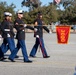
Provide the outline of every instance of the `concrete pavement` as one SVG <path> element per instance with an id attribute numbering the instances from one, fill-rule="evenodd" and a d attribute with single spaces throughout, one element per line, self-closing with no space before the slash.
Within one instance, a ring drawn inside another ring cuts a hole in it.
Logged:
<path id="1" fill-rule="evenodd" d="M 42 54 L 39 48 L 38 51 L 36 55 L 36 58 L 33 58 L 29 57 L 30 60 L 33 60 L 33 63 L 24 63 L 23 60 L 21 49 L 18 53 L 19 56 L 21 56 L 17 59 L 14 60 L 17 61 L 13 63 L 11 62 L 7 59 L 3 62 L 0 62 L 0 75 L 74 75 L 76 63 L 76 34 L 70 34 L 70 37 L 69 42 L 66 46 L 66 44 L 58 44 L 57 42 L 56 33 L 50 34 L 44 33 L 44 39 L 46 50 L 47 48 L 48 55 L 51 55 L 49 56 L 51 57 L 46 59 L 42 57 Z M 30 52 L 34 44 L 35 38 L 33 38 L 33 33 L 26 33 L 26 41 L 25 41 L 26 43 L 28 55 L 29 55 Z M 5 55 L 7 57 L 9 56 L 10 52 L 9 50 Z M 16 43 L 16 40 L 15 41 Z"/>

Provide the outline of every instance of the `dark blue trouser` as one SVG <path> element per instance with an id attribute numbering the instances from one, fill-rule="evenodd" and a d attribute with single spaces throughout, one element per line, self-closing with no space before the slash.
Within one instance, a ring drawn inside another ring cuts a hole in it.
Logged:
<path id="1" fill-rule="evenodd" d="M 24 61 L 28 61 L 29 60 L 28 57 L 26 49 L 25 40 L 18 40 L 17 46 L 14 51 L 13 51 L 9 57 L 9 59 L 10 57 L 13 61 L 20 48 L 22 49 L 22 53 L 24 58 Z"/>
<path id="2" fill-rule="evenodd" d="M 39 45 L 40 45 L 41 50 L 44 58 L 45 57 L 47 56 L 46 48 L 45 50 L 43 38 L 36 38 L 35 45 L 34 45 L 30 54 L 30 55 L 35 56 L 36 53 Z"/>
<path id="3" fill-rule="evenodd" d="M 0 47 L 0 58 L 4 56 L 4 54 L 1 49 Z"/>
<path id="4" fill-rule="evenodd" d="M 4 38 L 3 42 L 1 46 L 1 49 L 3 53 L 6 53 L 8 50 L 9 48 L 11 52 L 15 49 L 15 43 L 13 38 Z M 8 45 L 7 46 L 7 44 L 8 44 Z"/>

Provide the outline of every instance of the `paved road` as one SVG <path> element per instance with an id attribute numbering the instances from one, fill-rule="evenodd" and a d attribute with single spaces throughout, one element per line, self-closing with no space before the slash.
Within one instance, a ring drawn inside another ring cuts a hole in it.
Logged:
<path id="1" fill-rule="evenodd" d="M 51 34 L 46 34 L 46 33 L 44 34 L 45 46 L 46 48 L 48 53 L 50 56 L 51 57 L 47 59 L 43 58 L 42 59 L 42 55 L 40 49 L 38 49 L 38 51 L 36 55 L 36 58 L 30 58 L 28 59 L 33 60 L 33 63 L 24 63 L 23 60 L 21 49 L 18 53 L 19 57 L 20 55 L 19 59 L 15 59 L 16 62 L 14 63 L 11 62 L 7 59 L 3 62 L 0 62 L 0 75 L 74 75 L 76 63 L 76 34 L 70 34 L 70 36 L 69 43 L 66 45 L 61 44 L 57 44 L 57 41 L 56 34 L 54 33 L 50 35 Z M 28 55 L 29 55 L 30 52 L 35 40 L 35 38 L 33 38 L 33 33 L 27 33 L 26 36 L 26 43 Z M 5 55 L 7 58 L 8 56 L 10 53 L 10 51 L 8 51 Z"/>

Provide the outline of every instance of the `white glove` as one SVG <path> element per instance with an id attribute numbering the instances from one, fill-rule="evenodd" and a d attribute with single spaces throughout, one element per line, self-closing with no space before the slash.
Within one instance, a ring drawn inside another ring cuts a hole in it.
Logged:
<path id="1" fill-rule="evenodd" d="M 0 38 L 0 40 L 1 42 L 2 38 Z"/>
<path id="2" fill-rule="evenodd" d="M 2 36 L 0 34 L 0 40 L 2 40 Z"/>
<path id="3" fill-rule="evenodd" d="M 39 35 L 36 35 L 36 38 L 39 38 Z"/>
<path id="4" fill-rule="evenodd" d="M 16 34 L 15 32 L 14 38 L 16 38 Z"/>
<path id="5" fill-rule="evenodd" d="M 50 30 L 49 34 L 53 33 L 51 32 Z"/>
<path id="6" fill-rule="evenodd" d="M 28 25 L 24 24 L 24 28 L 25 27 Z"/>
<path id="7" fill-rule="evenodd" d="M 34 28 L 34 30 L 36 33 L 38 29 L 36 28 Z"/>
<path id="8" fill-rule="evenodd" d="M 10 37 L 10 34 L 7 34 L 7 37 Z"/>
<path id="9" fill-rule="evenodd" d="M 0 38 L 2 38 L 2 35 L 0 35 Z"/>

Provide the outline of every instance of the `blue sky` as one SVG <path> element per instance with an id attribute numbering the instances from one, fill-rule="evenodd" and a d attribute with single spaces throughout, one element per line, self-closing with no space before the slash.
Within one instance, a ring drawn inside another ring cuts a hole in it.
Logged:
<path id="1" fill-rule="evenodd" d="M 28 11 L 28 8 L 24 7 L 21 7 L 21 2 L 24 0 L 0 0 L 1 1 L 6 1 L 9 6 L 11 3 L 12 3 L 16 5 L 16 9 L 14 10 L 18 11 L 16 10 L 21 9 L 25 11 Z M 46 5 L 50 2 L 53 2 L 53 0 L 40 0 L 42 3 L 42 5 Z"/>

